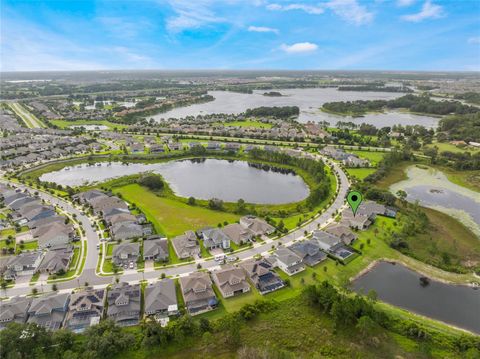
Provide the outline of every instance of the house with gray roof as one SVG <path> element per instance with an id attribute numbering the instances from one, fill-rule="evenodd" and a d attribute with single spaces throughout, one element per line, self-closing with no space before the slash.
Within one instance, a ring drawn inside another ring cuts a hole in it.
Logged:
<path id="1" fill-rule="evenodd" d="M 158 315 L 169 316 L 178 314 L 178 304 L 176 295 L 175 282 L 171 279 L 165 279 L 149 285 L 145 288 L 145 315 Z"/>
<path id="2" fill-rule="evenodd" d="M 108 307 L 107 314 L 107 318 L 112 319 L 118 326 L 130 326 L 137 325 L 140 319 L 141 299 L 140 284 L 130 285 L 124 282 L 113 284 L 112 288 L 108 291 L 107 298 Z"/>
<path id="3" fill-rule="evenodd" d="M 143 236 L 144 232 L 142 226 L 134 222 L 123 222 L 115 224 L 109 228 L 112 239 L 117 240 L 125 240 L 139 238 Z"/>
<path id="4" fill-rule="evenodd" d="M 241 245 L 252 241 L 253 237 L 253 236 L 252 232 L 247 229 L 243 226 L 237 223 L 232 223 L 234 224 L 229 224 L 224 227 L 222 229 L 225 234 L 229 237 L 231 241 L 238 245 Z"/>
<path id="5" fill-rule="evenodd" d="M 202 231 L 202 235 L 204 240 L 204 244 L 205 248 L 209 249 L 209 250 L 217 248 L 226 249 L 230 249 L 230 239 L 221 229 L 217 228 L 211 228 Z"/>
<path id="6" fill-rule="evenodd" d="M 176 254 L 181 259 L 194 258 L 198 257 L 201 251 L 196 235 L 193 231 L 187 231 L 182 235 L 172 238 L 171 241 Z"/>
<path id="7" fill-rule="evenodd" d="M 0 330 L 6 327 L 10 323 L 14 322 L 22 324 L 26 322 L 28 315 L 28 310 L 30 306 L 32 299 L 27 297 L 14 297 L 8 301 L 0 301 Z"/>
<path id="8" fill-rule="evenodd" d="M 39 228 L 32 232 L 32 235 L 37 239 L 39 248 L 53 248 L 67 246 L 73 238 L 75 231 L 72 225 L 66 225 L 63 223 L 54 222 L 54 223 Z"/>
<path id="9" fill-rule="evenodd" d="M 53 274 L 61 273 L 65 273 L 68 271 L 73 255 L 73 248 L 70 246 L 66 248 L 61 248 L 54 250 L 50 250 L 46 252 L 42 261 L 38 268 L 38 272 Z"/>
<path id="10" fill-rule="evenodd" d="M 6 264 L 6 270 L 3 277 L 7 280 L 11 280 L 16 278 L 18 276 L 29 275 L 33 275 L 37 270 L 43 258 L 43 253 L 40 251 L 34 251 L 30 252 L 25 252 L 18 255 L 10 258 Z"/>
<path id="11" fill-rule="evenodd" d="M 288 248 L 284 247 L 279 247 L 274 253 L 275 262 L 277 266 L 290 276 L 305 270 L 305 267 L 300 256 L 299 256 L 294 252 Z"/>
<path id="12" fill-rule="evenodd" d="M 354 216 L 353 213 L 350 209 L 348 209 L 342 212 L 342 218 L 340 223 L 348 226 L 352 228 L 361 230 L 366 229 L 374 222 L 376 216 L 374 213 L 368 214 L 370 215 L 359 213 L 357 212 Z"/>
<path id="13" fill-rule="evenodd" d="M 122 266 L 130 264 L 131 262 L 136 263 L 140 255 L 140 245 L 137 241 L 132 243 L 122 243 L 117 245 L 113 248 L 112 255 L 112 262 L 118 266 Z"/>
<path id="14" fill-rule="evenodd" d="M 317 241 L 322 250 L 336 258 L 340 260 L 344 260 L 353 255 L 354 251 L 350 248 L 346 246 L 341 238 L 322 230 L 315 230 L 313 233 L 313 239 Z"/>
<path id="15" fill-rule="evenodd" d="M 189 275 L 184 277 L 180 277 L 179 280 L 182 294 L 186 308 L 190 315 L 196 315 L 216 308 L 218 304 L 217 298 L 213 289 L 213 284 L 208 274 L 203 272 L 194 272 Z"/>
<path id="16" fill-rule="evenodd" d="M 349 245 L 355 240 L 357 239 L 357 235 L 351 231 L 349 227 L 347 225 L 340 223 L 332 223 L 325 228 L 325 231 L 336 236 L 341 238 L 344 244 Z"/>
<path id="17" fill-rule="evenodd" d="M 279 289 L 285 286 L 285 284 L 278 274 L 274 271 L 272 265 L 264 259 L 260 258 L 261 259 L 250 259 L 242 262 L 238 265 L 244 269 L 246 273 L 259 292 L 263 295 Z"/>
<path id="18" fill-rule="evenodd" d="M 169 257 L 168 244 L 168 240 L 164 238 L 160 238 L 156 239 L 143 240 L 143 256 L 144 260 L 153 260 L 157 262 L 168 261 Z"/>
<path id="19" fill-rule="evenodd" d="M 98 324 L 103 315 L 105 306 L 105 299 L 106 289 L 99 289 L 87 288 L 87 289 L 71 294 L 70 301 L 68 307 L 68 311 L 66 315 L 64 327 L 76 333 L 81 333 L 90 326 Z"/>
<path id="20" fill-rule="evenodd" d="M 68 306 L 70 294 L 68 293 L 61 294 L 55 293 L 51 294 L 35 298 L 34 298 L 28 310 L 28 318 L 27 323 L 33 323 L 43 327 L 48 330 L 56 330 L 60 328 L 64 320 Z"/>
<path id="21" fill-rule="evenodd" d="M 245 216 L 240 219 L 239 223 L 246 229 L 247 229 L 255 236 L 269 235 L 275 232 L 275 228 L 262 219 L 254 216 Z"/>
<path id="22" fill-rule="evenodd" d="M 299 256 L 302 258 L 303 263 L 309 266 L 313 267 L 327 258 L 327 255 L 323 252 L 321 250 L 320 246 L 316 240 L 306 240 L 297 242 L 288 247 Z"/>
<path id="23" fill-rule="evenodd" d="M 314 230 L 313 233 L 312 238 L 317 241 L 321 249 L 327 252 L 331 251 L 334 248 L 343 244 L 343 242 L 341 238 L 322 230 Z"/>
<path id="24" fill-rule="evenodd" d="M 211 275 L 214 281 L 221 293 L 224 298 L 231 297 L 240 294 L 245 293 L 250 291 L 250 286 L 247 281 L 245 273 L 243 269 L 230 265 L 226 265 L 220 269 L 212 271 Z"/>

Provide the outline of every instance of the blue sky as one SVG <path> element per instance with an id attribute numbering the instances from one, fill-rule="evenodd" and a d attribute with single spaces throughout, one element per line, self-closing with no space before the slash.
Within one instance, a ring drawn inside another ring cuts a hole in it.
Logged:
<path id="1" fill-rule="evenodd" d="M 320 0 L 316 1 L 258 0 L 180 0 L 36 1 L 1 0 L 0 67 L 3 71 L 125 69 L 319 69 L 344 70 L 369 69 L 376 70 L 480 70 L 480 0 L 443 1 L 439 0 Z"/>

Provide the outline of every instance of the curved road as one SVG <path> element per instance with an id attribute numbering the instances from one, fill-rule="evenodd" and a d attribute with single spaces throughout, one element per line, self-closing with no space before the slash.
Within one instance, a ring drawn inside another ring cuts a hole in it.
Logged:
<path id="1" fill-rule="evenodd" d="M 85 282 L 94 287 L 104 287 L 110 284 L 115 280 L 115 276 L 100 276 L 96 274 L 96 268 L 99 257 L 99 251 L 96 246 L 100 243 L 99 238 L 88 217 L 70 203 L 44 192 L 39 192 L 39 196 L 54 205 L 58 205 L 70 214 L 75 214 L 77 222 L 81 224 L 85 231 L 85 239 L 87 243 L 87 254 L 85 264 L 81 275 L 73 280 L 56 283 L 59 292 L 69 292 L 73 289 L 83 286 Z M 338 191 L 334 203 L 321 214 L 311 221 L 278 239 L 260 244 L 256 244 L 251 248 L 235 253 L 241 261 L 269 251 L 273 243 L 281 243 L 287 246 L 295 240 L 303 238 L 305 231 L 310 232 L 324 226 L 332 221 L 334 212 L 344 209 L 345 199 L 350 184 L 347 177 L 343 170 L 333 161 L 328 161 L 331 166 L 336 173 L 339 180 Z M 197 263 L 201 264 L 202 268 L 209 269 L 219 266 L 212 258 L 199 260 L 194 263 L 183 265 L 167 267 L 163 269 L 147 271 L 140 273 L 132 270 L 118 276 L 121 281 L 135 283 L 141 280 L 155 281 L 164 273 L 168 276 L 179 276 L 186 275 L 197 270 Z M 50 284 L 38 283 L 34 286 L 29 286 L 27 282 L 8 289 L 4 292 L 5 296 L 28 295 L 35 286 L 39 291 L 41 286 L 46 291 L 50 290 Z M 22 184 L 10 183 L 18 188 L 36 191 Z M 316 158 L 327 161 L 324 157 L 318 156 Z M 5 179 L 3 183 L 9 183 Z"/>

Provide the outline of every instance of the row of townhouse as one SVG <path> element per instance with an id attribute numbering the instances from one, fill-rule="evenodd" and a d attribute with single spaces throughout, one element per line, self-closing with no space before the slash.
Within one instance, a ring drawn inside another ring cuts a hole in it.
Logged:
<path id="1" fill-rule="evenodd" d="M 80 154 L 100 150 L 102 146 L 93 139 L 82 136 L 72 136 L 71 131 L 44 129 L 28 129 L 28 132 L 16 133 L 3 139 L 0 148 L 2 151 L 2 155 L 0 159 L 0 167 L 7 169 L 29 164 L 45 160 L 49 160 L 75 154 Z"/>
<path id="2" fill-rule="evenodd" d="M 102 219 L 109 231 L 112 240 L 126 240 L 137 239 L 147 235 L 151 235 L 153 230 L 151 226 L 145 223 L 147 221 L 143 215 L 134 216 L 130 211 L 127 203 L 121 199 L 113 195 L 97 190 L 91 190 L 73 196 L 78 202 L 91 208 L 94 214 Z"/>
<path id="3" fill-rule="evenodd" d="M 12 221 L 28 227 L 31 240 L 37 241 L 39 250 L 31 252 L 25 252 L 15 256 L 4 258 L 0 264 L 0 272 L 6 280 L 13 280 L 18 276 L 34 274 L 38 272 L 53 274 L 67 271 L 73 256 L 73 249 L 71 242 L 79 239 L 77 232 L 67 218 L 58 214 L 54 207 L 46 204 L 38 197 L 0 183 L 0 199 L 11 212 L 9 216 Z"/>
<path id="4" fill-rule="evenodd" d="M 142 297 L 140 284 L 131 285 L 124 282 L 113 284 L 109 289 L 96 289 L 89 287 L 73 293 L 52 293 L 33 298 L 29 297 L 15 297 L 7 301 L 0 302 L 0 330 L 4 328 L 11 322 L 24 323 L 34 323 L 49 330 L 55 330 L 63 328 L 79 333 L 91 326 L 97 324 L 103 319 L 110 319 L 120 326 L 138 325 L 142 317 L 141 306 Z M 144 295 L 144 316 L 152 316 L 158 319 L 178 314 L 178 305 L 174 281 L 170 279 L 165 279 L 145 287 Z"/>
<path id="5" fill-rule="evenodd" d="M 157 262 L 167 262 L 169 258 L 168 240 L 158 235 L 150 235 L 145 237 L 142 242 L 143 246 L 143 253 L 141 253 L 139 242 L 131 242 L 121 243 L 115 246 L 114 247 L 112 253 L 112 261 L 116 266 L 127 267 L 132 263 L 136 263 L 142 256 L 143 261 L 150 260 Z"/>
<path id="6" fill-rule="evenodd" d="M 318 264 L 330 256 L 341 261 L 345 260 L 354 254 L 354 250 L 349 246 L 357 237 L 351 229 L 367 229 L 374 221 L 376 216 L 379 215 L 395 218 L 396 214 L 396 210 L 371 201 L 366 201 L 359 207 L 355 216 L 348 210 L 344 211 L 342 220 L 338 223 L 333 223 L 329 225 L 323 230 L 313 230 L 312 239 L 297 242 L 288 247 L 279 247 L 268 260 L 274 267 L 278 267 L 288 275 L 293 275 L 302 271 L 308 266 L 312 267 Z"/>
<path id="7" fill-rule="evenodd" d="M 207 227 L 200 230 L 196 233 L 192 231 L 187 231 L 182 235 L 175 237 L 171 240 L 175 252 L 180 259 L 197 258 L 200 256 L 200 240 L 203 240 L 204 247 L 209 250 L 216 249 L 228 250 L 231 246 L 231 241 L 237 245 L 241 245 L 255 241 L 257 238 L 274 233 L 275 228 L 262 219 L 252 216 L 245 216 L 240 218 L 239 223 L 228 224 L 222 228 Z"/>
<path id="8" fill-rule="evenodd" d="M 5 328 L 10 322 L 25 323 L 35 323 L 49 330 L 64 328 L 77 332 L 82 332 L 88 327 L 99 323 L 103 319 L 110 319 L 120 326 L 128 326 L 137 325 L 143 316 L 151 317 L 160 322 L 164 323 L 168 322 L 168 316 L 179 315 L 179 308 L 175 283 L 172 279 L 167 278 L 146 286 L 142 297 L 142 290 L 139 284 L 130 284 L 123 282 L 113 284 L 107 289 L 86 288 L 72 293 L 52 293 L 33 298 L 29 297 L 15 297 L 7 301 L 2 301 L 0 307 L 0 329 Z M 183 277 L 179 278 L 180 289 L 187 312 L 193 315 L 217 308 L 218 300 L 213 287 L 214 283 L 223 297 L 227 298 L 250 291 L 252 284 L 262 295 L 279 289 L 285 286 L 284 282 L 272 268 L 271 264 L 263 258 L 246 260 L 237 266 L 227 265 L 211 272 L 195 272 Z"/>
<path id="9" fill-rule="evenodd" d="M 273 270 L 273 266 L 266 260 L 262 258 L 257 258 L 244 261 L 238 264 L 238 266 L 230 265 L 225 265 L 210 272 L 195 272 L 179 279 L 180 286 L 186 309 L 190 315 L 196 315 L 217 308 L 219 302 L 212 284 L 215 284 L 223 298 L 229 298 L 240 294 L 249 292 L 252 284 L 262 295 L 279 289 L 285 286 L 284 282 L 277 273 Z"/>
<path id="10" fill-rule="evenodd" d="M 322 153 L 321 154 L 342 162 L 344 166 L 349 167 L 370 167 L 371 163 L 367 160 L 359 158 L 357 155 L 350 153 L 344 152 L 342 149 L 329 146 L 327 146 L 318 152 Z"/>

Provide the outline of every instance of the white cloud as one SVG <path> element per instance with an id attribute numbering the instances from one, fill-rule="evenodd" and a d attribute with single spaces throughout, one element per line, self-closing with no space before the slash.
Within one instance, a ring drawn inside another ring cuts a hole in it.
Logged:
<path id="1" fill-rule="evenodd" d="M 297 43 L 290 45 L 283 44 L 280 46 L 281 50 L 285 51 L 285 52 L 293 54 L 298 53 L 303 53 L 312 52 L 318 49 L 318 45 L 308 42 L 303 42 L 301 43 Z"/>
<path id="2" fill-rule="evenodd" d="M 267 5 L 267 9 L 274 11 L 283 11 L 300 10 L 305 12 L 309 14 L 313 14 L 316 15 L 321 14 L 325 11 L 324 10 L 321 6 L 316 6 L 294 3 L 295 4 L 281 5 L 276 3 L 272 3 L 272 4 Z"/>
<path id="3" fill-rule="evenodd" d="M 402 7 L 406 7 L 410 6 L 414 4 L 416 0 L 397 0 L 397 6 Z"/>
<path id="4" fill-rule="evenodd" d="M 324 3 L 320 3 L 316 5 L 308 5 L 296 3 L 285 5 L 274 3 L 267 5 L 267 9 L 274 11 L 283 11 L 300 10 L 310 14 L 318 15 L 323 14 L 326 10 L 330 10 L 340 17 L 344 20 L 358 25 L 365 24 L 371 22 L 373 18 L 373 13 L 369 12 L 365 6 L 361 5 L 355 0 L 331 0 Z"/>
<path id="5" fill-rule="evenodd" d="M 426 19 L 434 19 L 444 17 L 445 13 L 443 7 L 432 3 L 430 0 L 427 0 L 423 5 L 421 11 L 415 14 L 405 15 L 401 17 L 403 20 L 411 22 L 420 22 Z"/>
<path id="6" fill-rule="evenodd" d="M 187 0 L 170 0 L 169 2 L 176 15 L 167 19 L 166 26 L 168 31 L 172 33 L 178 33 L 188 29 L 196 29 L 209 24 L 216 23 L 220 23 L 226 21 L 223 18 L 216 16 L 214 12 L 210 9 L 210 5 L 212 5 L 212 0 L 197 0 L 193 1 Z"/>
<path id="7" fill-rule="evenodd" d="M 275 28 L 266 27 L 260 26 L 249 26 L 248 29 L 249 32 L 254 32 L 267 33 L 269 32 L 278 34 L 279 32 L 279 30 Z"/>
<path id="8" fill-rule="evenodd" d="M 480 36 L 476 37 L 470 37 L 467 42 L 470 44 L 480 44 Z"/>
<path id="9" fill-rule="evenodd" d="M 355 0 L 333 0 L 324 4 L 336 14 L 346 21 L 359 25 L 365 24 L 371 22 L 374 16 L 373 13 L 369 12 L 366 7 L 361 5 Z"/>

